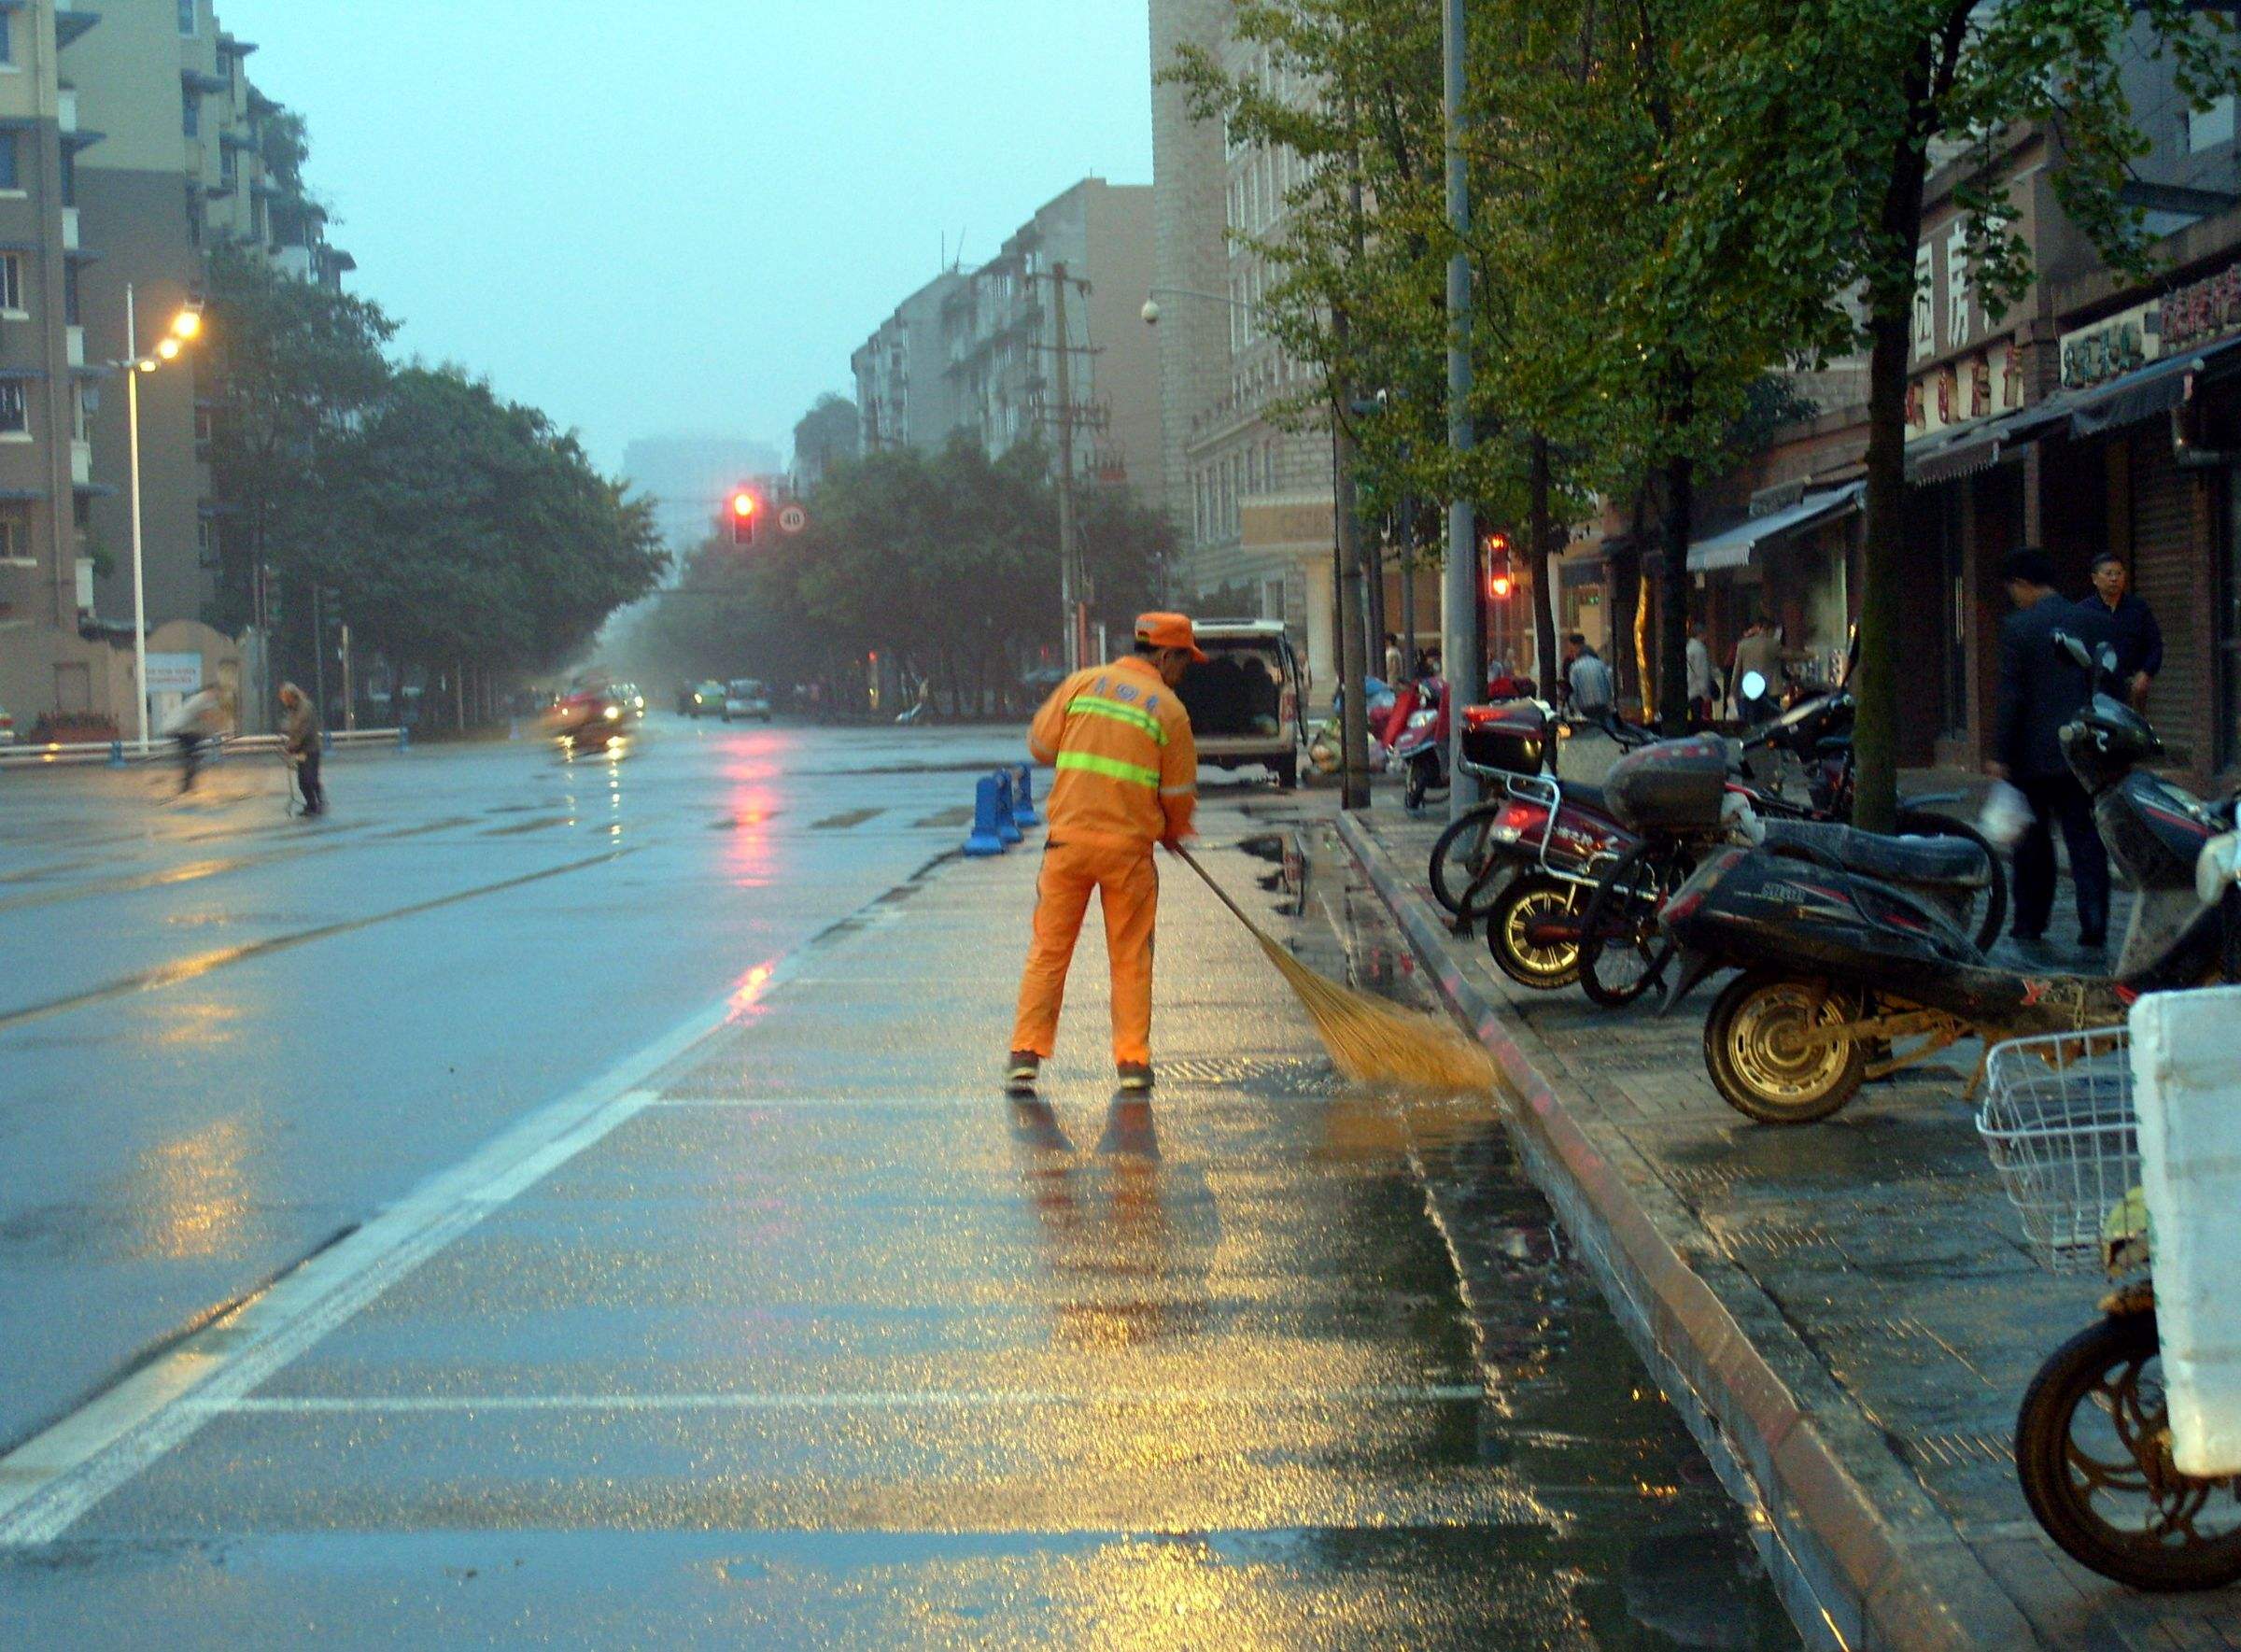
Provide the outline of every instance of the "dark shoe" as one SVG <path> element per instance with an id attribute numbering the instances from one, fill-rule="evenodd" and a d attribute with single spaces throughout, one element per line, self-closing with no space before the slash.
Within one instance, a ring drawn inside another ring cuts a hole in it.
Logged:
<path id="1" fill-rule="evenodd" d="M 1033 1052 L 1013 1051 L 1008 1057 L 1005 1090 L 1013 1096 L 1034 1095 L 1039 1073 L 1040 1057 Z"/>
<path id="2" fill-rule="evenodd" d="M 2093 953 L 2106 952 L 2107 941 L 2107 935 L 2081 935 L 2079 939 L 2079 945 L 2081 950 Z"/>
<path id="3" fill-rule="evenodd" d="M 1154 1081 L 1152 1068 L 1149 1064 L 1135 1063 L 1119 1064 L 1120 1089 L 1124 1092 L 1149 1092 L 1153 1086 Z"/>

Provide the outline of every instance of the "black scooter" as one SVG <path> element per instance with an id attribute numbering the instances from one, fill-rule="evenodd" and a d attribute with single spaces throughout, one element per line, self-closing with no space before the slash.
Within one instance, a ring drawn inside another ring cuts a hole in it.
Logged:
<path id="1" fill-rule="evenodd" d="M 1725 1100 L 1765 1123 L 1801 1123 L 1827 1117 L 1846 1104 L 1863 1080 L 1916 1063 L 1972 1035 L 1988 1040 L 2117 1023 L 2138 994 L 2233 978 L 2241 926 L 2241 896 L 2230 889 L 2208 906 L 2195 896 L 2194 861 L 2212 837 L 2233 826 L 2233 800 L 2212 807 L 2139 768 L 2164 749 L 2144 718 L 2103 688 L 2114 652 L 2093 659 L 2075 638 L 2057 640 L 2094 679 L 2092 701 L 2061 733 L 2065 759 L 2093 798 L 2096 825 L 2124 883 L 2139 893 L 2116 978 L 2024 973 L 1992 966 L 1943 895 L 1955 870 L 1948 845 L 1870 839 L 1839 826 L 1782 822 L 1757 848 L 1726 850 L 1711 857 L 1665 906 L 1660 920 L 1684 958 L 1668 1005 L 1717 968 L 1742 970 L 1715 998 L 1703 1034 L 1707 1069 Z M 1893 1043 L 1920 1040 L 1896 1055 Z"/>

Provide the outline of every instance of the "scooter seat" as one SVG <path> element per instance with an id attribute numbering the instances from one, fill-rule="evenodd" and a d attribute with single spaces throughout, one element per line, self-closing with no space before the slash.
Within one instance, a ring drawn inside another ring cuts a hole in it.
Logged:
<path id="1" fill-rule="evenodd" d="M 1835 865 L 1856 874 L 1896 883 L 1949 888 L 1979 889 L 1989 885 L 1993 868 L 1980 846 L 1961 837 L 1881 836 L 1838 824 L 1786 820 L 1767 821 L 1763 847 L 1777 854 Z"/>
<path id="2" fill-rule="evenodd" d="M 1578 805 L 1598 813 L 1609 815 L 1611 812 L 1602 787 L 1569 781 L 1559 781 L 1560 795 L 1565 802 Z"/>

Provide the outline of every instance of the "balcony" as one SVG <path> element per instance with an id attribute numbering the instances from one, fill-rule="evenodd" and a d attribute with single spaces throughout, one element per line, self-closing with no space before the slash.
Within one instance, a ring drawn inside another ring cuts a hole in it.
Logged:
<path id="1" fill-rule="evenodd" d="M 74 369 L 86 366 L 85 329 L 80 324 L 69 324 L 65 329 L 67 364 Z"/>
<path id="2" fill-rule="evenodd" d="M 74 487 L 84 487 L 92 484 L 92 448 L 90 441 L 75 438 L 71 444 L 71 469 Z"/>
<path id="3" fill-rule="evenodd" d="M 72 206 L 62 208 L 63 244 L 65 251 L 77 251 L 80 245 L 80 220 L 78 208 Z"/>
<path id="4" fill-rule="evenodd" d="M 58 103 L 57 117 L 59 129 L 64 133 L 74 132 L 78 126 L 78 95 L 76 88 L 71 86 L 63 86 L 58 89 Z"/>
<path id="5" fill-rule="evenodd" d="M 55 29 L 58 47 L 67 47 L 100 22 L 100 13 L 76 7 L 58 5 L 55 11 Z"/>

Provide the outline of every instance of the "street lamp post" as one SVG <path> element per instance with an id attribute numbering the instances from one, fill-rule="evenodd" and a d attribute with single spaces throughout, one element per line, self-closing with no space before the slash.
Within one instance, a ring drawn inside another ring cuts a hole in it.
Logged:
<path id="1" fill-rule="evenodd" d="M 137 342 L 135 288 L 128 281 L 125 291 L 127 353 L 123 359 L 107 364 L 124 374 L 127 383 L 129 473 L 128 487 L 134 610 L 135 685 L 138 701 L 137 741 L 139 753 L 145 756 L 150 748 L 149 693 L 147 677 L 147 620 L 145 586 L 141 458 L 139 377 L 156 371 L 161 362 L 177 359 L 185 343 L 198 336 L 202 326 L 199 307 L 190 303 L 180 311 L 152 356 L 142 356 Z"/>

